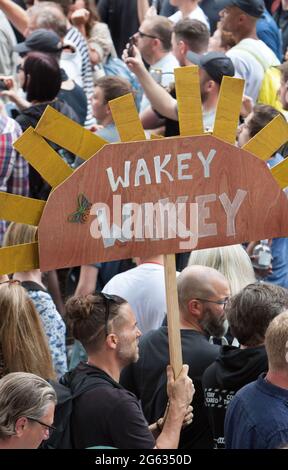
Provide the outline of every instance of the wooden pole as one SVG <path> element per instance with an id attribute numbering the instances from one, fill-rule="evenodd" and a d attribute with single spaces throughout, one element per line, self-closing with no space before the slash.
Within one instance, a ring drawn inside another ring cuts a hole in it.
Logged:
<path id="1" fill-rule="evenodd" d="M 165 283 L 167 310 L 168 335 L 169 341 L 170 363 L 173 368 L 175 378 L 177 378 L 182 368 L 182 352 L 180 330 L 179 310 L 177 289 L 176 284 L 176 273 L 175 254 L 164 255 Z"/>

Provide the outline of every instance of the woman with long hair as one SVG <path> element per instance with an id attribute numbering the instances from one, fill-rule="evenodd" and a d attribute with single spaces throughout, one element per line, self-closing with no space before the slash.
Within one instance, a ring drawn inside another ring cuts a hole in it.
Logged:
<path id="1" fill-rule="evenodd" d="M 50 294 L 43 283 L 40 269 L 34 269 L 26 272 L 18 272 L 14 273 L 13 278 L 19 280 L 33 302 L 43 325 L 48 341 L 48 343 L 54 367 L 57 377 L 61 377 L 67 370 L 66 341 L 66 326 L 54 303 Z M 31 225 L 12 222 L 9 226 L 4 236 L 3 246 L 9 246 L 35 242 L 37 237 L 37 227 Z"/>
<path id="2" fill-rule="evenodd" d="M 49 351 L 47 339 L 39 316 L 32 301 L 23 287 L 21 286 L 19 281 L 13 280 L 9 280 L 0 284 L 0 377 L 12 372 L 28 372 L 33 373 L 45 379 L 55 379 L 51 356 Z"/>

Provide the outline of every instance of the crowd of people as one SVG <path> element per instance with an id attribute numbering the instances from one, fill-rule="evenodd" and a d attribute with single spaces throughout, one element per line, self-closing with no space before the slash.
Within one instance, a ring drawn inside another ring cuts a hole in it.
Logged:
<path id="1" fill-rule="evenodd" d="M 247 240 L 245 244 L 198 250 L 177 255 L 177 286 L 183 366 L 177 378 L 170 364 L 163 254 L 92 264 L 42 274 L 39 269 L 10 273 L 0 279 L 0 449 L 64 448 L 169 449 L 275 449 L 288 447 L 288 238 L 275 238 L 265 241 L 271 260 L 264 266 L 258 265 L 254 248 L 260 240 Z M 146 136 L 157 134 L 167 137 L 179 135 L 178 108 L 173 74 L 176 67 L 198 65 L 204 130 L 209 133 L 213 130 L 217 104 L 223 76 L 236 77 L 246 80 L 235 145 L 241 148 L 278 115 L 286 122 L 288 115 L 288 0 L 234 0 L 64 0 L 46 1 L 0 0 L 0 191 L 45 200 L 52 189 L 38 172 L 13 148 L 13 142 L 31 126 L 35 128 L 48 104 L 109 143 L 121 140 L 108 102 L 132 92 Z M 0 244 L 4 247 L 37 242 L 37 227 L 0 220 Z M 50 143 L 72 169 L 82 166 L 82 159 L 56 144 Z M 286 143 L 266 162 L 270 169 L 288 156 Z"/>

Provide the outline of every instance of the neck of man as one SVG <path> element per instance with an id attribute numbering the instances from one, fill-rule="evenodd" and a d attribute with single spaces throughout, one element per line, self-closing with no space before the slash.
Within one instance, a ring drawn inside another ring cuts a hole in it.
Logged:
<path id="1" fill-rule="evenodd" d="M 151 66 L 152 66 L 159 61 L 169 53 L 169 51 L 165 51 L 161 49 L 162 50 L 159 50 L 155 51 L 153 55 L 152 54 L 148 61 L 146 62 Z"/>
<path id="2" fill-rule="evenodd" d="M 121 369 L 119 365 L 112 354 L 109 355 L 107 350 L 103 350 L 98 352 L 97 354 L 88 354 L 87 364 L 98 368 L 105 372 L 108 375 L 118 383 L 120 378 Z"/>
<path id="3" fill-rule="evenodd" d="M 184 329 L 187 330 L 187 329 L 199 332 L 199 333 L 204 334 L 203 330 L 199 324 L 195 321 L 193 319 L 191 316 L 189 318 L 180 311 L 180 329 Z"/>
<path id="4" fill-rule="evenodd" d="M 139 264 L 148 263 L 153 263 L 157 264 L 164 265 L 164 260 L 163 255 L 157 255 L 147 258 L 139 258 L 140 262 Z"/>
<path id="5" fill-rule="evenodd" d="M 203 111 L 208 112 L 213 111 L 211 110 L 216 110 L 219 93 L 210 93 L 207 99 L 202 103 Z"/>
<path id="6" fill-rule="evenodd" d="M 16 436 L 12 435 L 4 439 L 0 439 L 0 449 L 22 449 L 20 442 L 19 444 L 19 440 Z"/>
<path id="7" fill-rule="evenodd" d="M 251 28 L 244 28 L 240 29 L 235 32 L 233 32 L 233 37 L 237 45 L 241 40 L 246 39 L 255 39 L 255 40 L 259 39 L 256 32 L 256 22 L 255 25 Z"/>
<path id="8" fill-rule="evenodd" d="M 187 17 L 193 11 L 197 8 L 199 1 L 197 0 L 184 0 L 182 4 L 179 8 L 180 12 L 181 11 L 183 18 Z"/>
<path id="9" fill-rule="evenodd" d="M 39 284 L 44 287 L 42 281 L 40 269 L 36 269 L 26 272 L 15 272 L 13 276 L 13 279 L 18 280 L 22 282 L 29 281 L 35 282 L 35 283 Z"/>
<path id="10" fill-rule="evenodd" d="M 106 127 L 111 124 L 113 124 L 113 119 L 111 114 L 107 115 L 105 118 L 104 117 L 102 121 L 101 119 L 101 123 L 98 119 L 98 124 L 104 127 Z"/>
<path id="11" fill-rule="evenodd" d="M 288 0 L 282 0 L 281 2 L 282 6 L 282 10 L 287 11 L 288 9 Z"/>
<path id="12" fill-rule="evenodd" d="M 269 370 L 266 376 L 266 380 L 272 384 L 281 388 L 288 390 L 288 371 L 286 370 L 280 370 L 274 371 L 270 369 Z"/>

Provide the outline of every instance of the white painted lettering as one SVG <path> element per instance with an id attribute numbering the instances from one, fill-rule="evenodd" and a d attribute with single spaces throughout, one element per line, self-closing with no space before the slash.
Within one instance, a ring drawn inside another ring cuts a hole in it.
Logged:
<path id="1" fill-rule="evenodd" d="M 187 174 L 183 174 L 183 171 L 188 169 L 189 167 L 189 165 L 187 164 L 183 164 L 183 161 L 187 160 L 191 160 L 192 156 L 192 154 L 190 153 L 182 153 L 184 154 L 179 154 L 177 155 L 178 169 L 178 179 L 181 180 L 190 180 L 193 178 L 192 175 Z"/>
<path id="2" fill-rule="evenodd" d="M 154 165 L 155 173 L 156 183 L 162 183 L 161 174 L 162 173 L 163 173 L 167 176 L 169 181 L 173 181 L 173 178 L 171 174 L 166 170 L 164 168 L 169 162 L 171 159 L 171 154 L 166 154 L 163 162 L 161 164 L 161 157 L 159 156 L 155 156 L 154 159 Z"/>
<path id="3" fill-rule="evenodd" d="M 206 203 L 215 202 L 216 200 L 216 194 L 209 194 L 207 195 L 203 195 L 195 197 L 195 201 L 198 206 L 198 237 L 213 236 L 217 235 L 217 227 L 216 223 L 211 223 L 209 224 L 205 223 L 205 220 L 210 218 L 210 207 L 205 207 Z"/>
<path id="4" fill-rule="evenodd" d="M 125 161 L 124 170 L 124 180 L 120 175 L 115 182 L 115 180 L 114 174 L 112 167 L 107 168 L 106 170 L 108 177 L 108 178 L 112 191 L 115 192 L 120 184 L 123 188 L 129 187 L 130 180 L 129 182 L 130 172 L 131 162 L 129 161 Z"/>
<path id="5" fill-rule="evenodd" d="M 216 153 L 216 150 L 212 149 L 209 152 L 207 159 L 206 160 L 202 152 L 202 151 L 197 152 L 197 155 L 201 162 L 203 166 L 204 170 L 204 177 L 206 178 L 210 177 L 210 165 Z"/>
<path id="6" fill-rule="evenodd" d="M 222 193 L 219 197 L 221 203 L 224 209 L 227 216 L 227 223 L 226 236 L 235 236 L 236 232 L 235 225 L 235 219 L 238 212 L 243 201 L 247 194 L 247 191 L 238 189 L 235 197 L 232 203 L 229 199 L 226 193 Z"/>

